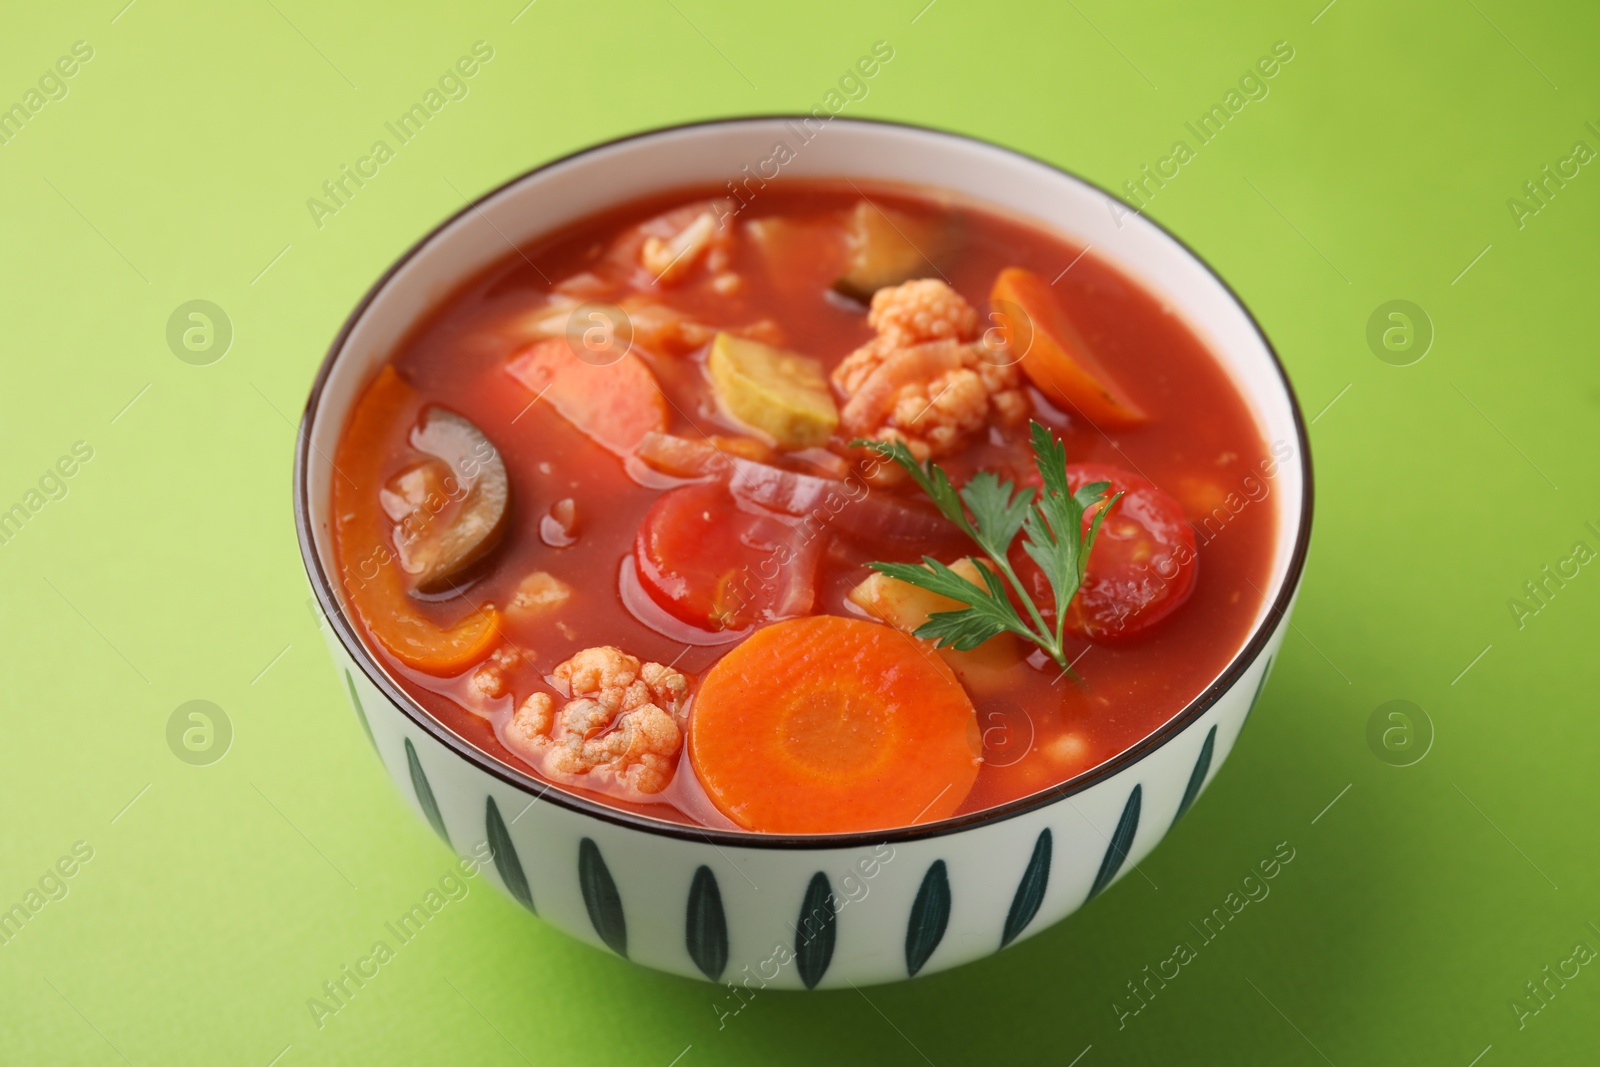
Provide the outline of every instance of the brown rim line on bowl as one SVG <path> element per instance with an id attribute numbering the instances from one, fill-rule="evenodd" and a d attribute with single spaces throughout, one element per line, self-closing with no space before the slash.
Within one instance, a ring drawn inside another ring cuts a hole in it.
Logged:
<path id="1" fill-rule="evenodd" d="M 297 532 L 310 583 L 329 626 L 329 648 L 390 774 L 441 836 L 499 880 L 509 893 L 570 933 L 661 969 L 716 979 L 734 962 L 754 960 L 764 984 L 805 986 L 885 981 L 974 959 L 1075 910 L 1145 853 L 1195 798 L 1234 743 L 1284 632 L 1303 569 L 1311 529 L 1312 481 L 1305 422 L 1277 354 L 1233 291 L 1177 238 L 1081 178 L 1019 153 L 948 132 L 836 117 L 801 141 L 803 115 L 733 119 L 654 130 L 603 144 L 543 165 L 476 199 L 409 248 L 363 297 L 337 335 L 313 383 L 297 439 L 294 485 Z M 782 835 L 702 828 L 619 810 L 551 785 L 489 755 L 445 727 L 412 699 L 365 646 L 329 579 L 331 459 L 353 399 L 412 327 L 462 281 L 544 233 L 626 200 L 678 187 L 726 181 L 770 156 L 779 141 L 792 148 L 781 177 L 827 177 L 918 185 L 948 192 L 1083 244 L 1169 302 L 1223 364 L 1268 440 L 1294 450 L 1276 479 L 1277 531 L 1269 584 L 1249 638 L 1210 685 L 1162 726 L 1117 756 L 1055 787 L 987 810 L 894 830 L 842 834 Z M 867 913 L 894 910 L 906 943 L 869 936 Z M 634 866 L 682 884 L 663 911 Z M 740 897 L 761 883 L 753 869 L 778 882 L 758 904 Z M 1075 823 L 1090 831 L 1079 848 L 1068 847 Z M 859 901 L 846 890 L 847 877 L 865 888 Z M 977 887 L 994 879 L 1010 883 L 992 893 Z"/>

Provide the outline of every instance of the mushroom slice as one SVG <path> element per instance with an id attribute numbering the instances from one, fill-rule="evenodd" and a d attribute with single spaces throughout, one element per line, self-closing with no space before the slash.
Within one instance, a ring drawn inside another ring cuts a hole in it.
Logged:
<path id="1" fill-rule="evenodd" d="M 452 472 L 447 487 L 453 506 L 438 529 L 430 529 L 427 538 L 410 556 L 417 568 L 414 591 L 425 594 L 446 592 L 456 584 L 455 579 L 494 548 L 505 533 L 509 514 L 509 479 L 499 450 L 474 423 L 460 415 L 436 405 L 425 408 L 421 424 L 411 432 L 411 446 L 443 462 Z"/>

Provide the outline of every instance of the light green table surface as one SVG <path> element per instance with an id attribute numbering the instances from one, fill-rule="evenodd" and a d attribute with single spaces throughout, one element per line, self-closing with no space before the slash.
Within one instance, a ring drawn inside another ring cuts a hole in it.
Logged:
<path id="1" fill-rule="evenodd" d="M 28 520 L 0 546 L 0 907 L 40 905 L 0 947 L 0 1062 L 26 1064 L 532 1064 L 966 1063 L 1548 1064 L 1594 1062 L 1600 1029 L 1599 900 L 1599 564 L 1577 562 L 1575 541 L 1600 551 L 1597 339 L 1600 165 L 1577 163 L 1600 149 L 1599 13 L 1593 5 L 1460 0 L 1400 5 L 1351 0 L 1221 5 L 985 2 L 770 5 L 668 0 L 623 6 L 516 0 L 440 14 L 421 4 L 356 8 L 281 0 L 215 5 L 112 0 L 92 5 L 8 4 L 0 15 L 0 103 L 40 104 L 0 150 L 0 510 L 22 504 Z M 1186 141 L 1194 154 L 1147 206 L 1234 284 L 1280 350 L 1310 419 L 1318 485 L 1316 536 L 1294 626 L 1251 727 L 1201 803 L 1141 869 L 1071 920 L 991 960 L 905 985 L 816 995 L 763 995 L 719 1029 L 712 987 L 649 973 L 552 932 L 480 881 L 320 1029 L 305 1002 L 447 869 L 450 857 L 398 800 L 350 714 L 310 614 L 289 510 L 293 425 L 327 341 L 372 279 L 417 236 L 471 197 L 544 160 L 629 131 L 712 116 L 818 107 L 846 69 L 881 39 L 895 56 L 844 113 L 938 125 L 1019 147 L 1117 189 Z M 494 56 L 411 144 L 319 229 L 305 203 L 479 40 Z M 1282 841 L 1295 860 L 1136 1015 L 1126 984 L 1161 960 Z M 226 357 L 203 367 L 178 360 L 165 339 L 169 315 L 196 298 L 221 306 L 234 331 Z M 197 698 L 222 707 L 234 732 L 225 759 L 202 767 L 179 761 L 166 738 L 173 710 Z M 1368 348 L 1368 317 L 1395 298 L 1424 308 L 1435 337 L 1421 362 L 1395 367 Z M 1432 746 L 1413 766 L 1367 740 L 1374 709 L 1397 698 L 1425 709 Z M 1204 146 L 1187 129 L 1279 41 L 1294 57 Z M 1523 190 L 1547 166 L 1574 174 L 1536 203 Z M 39 81 L 81 41 L 71 78 Z"/>

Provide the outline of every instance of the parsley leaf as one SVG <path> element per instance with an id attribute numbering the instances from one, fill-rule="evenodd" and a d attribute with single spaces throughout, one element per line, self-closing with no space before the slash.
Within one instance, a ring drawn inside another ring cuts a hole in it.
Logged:
<path id="1" fill-rule="evenodd" d="M 976 531 L 975 541 L 989 554 L 1003 554 L 1025 522 L 1034 496 L 1034 489 L 1027 489 L 1014 495 L 1011 482 L 1002 482 L 992 471 L 980 471 L 959 492 L 960 498 L 972 515 Z"/>
<path id="2" fill-rule="evenodd" d="M 1063 647 L 1066 611 L 1082 584 L 1089 555 L 1104 517 L 1122 494 L 1108 496 L 1109 482 L 1095 482 L 1071 491 L 1067 478 L 1065 446 L 1045 427 L 1033 421 L 1029 439 L 1043 488 L 1021 490 L 991 471 L 979 471 L 958 491 L 938 464 L 918 461 L 902 441 L 852 441 L 901 467 L 942 513 L 988 555 L 990 564 L 978 563 L 982 586 L 927 555 L 920 564 L 877 562 L 868 565 L 875 571 L 966 605 L 961 610 L 933 613 L 914 635 L 958 650 L 969 650 L 1005 631 L 1033 642 L 1070 674 Z M 1020 532 L 1023 550 L 1039 568 L 1054 594 L 1053 618 L 1047 621 L 1009 561 L 1009 549 Z M 1089 509 L 1102 502 L 1085 531 L 1082 518 Z"/>
<path id="3" fill-rule="evenodd" d="M 1019 625 L 1020 621 L 1009 603 L 1005 588 L 999 577 L 985 566 L 977 567 L 986 584 L 980 586 L 936 559 L 925 556 L 921 564 L 893 563 L 872 563 L 870 567 L 889 577 L 904 581 L 968 605 L 966 609 L 954 612 L 935 612 L 916 632 L 916 636 L 938 640 L 939 644 L 968 650 L 1007 629 L 1031 640 L 1030 632 Z"/>

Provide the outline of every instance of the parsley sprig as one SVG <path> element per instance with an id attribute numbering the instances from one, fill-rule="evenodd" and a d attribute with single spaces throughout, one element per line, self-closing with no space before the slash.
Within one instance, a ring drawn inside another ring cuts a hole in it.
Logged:
<path id="1" fill-rule="evenodd" d="M 1105 514 L 1123 494 L 1107 495 L 1108 481 L 1087 484 L 1072 493 L 1067 480 L 1065 447 L 1047 428 L 1033 421 L 1029 438 L 1043 489 L 1020 490 L 991 471 L 979 471 L 958 491 L 935 462 L 919 463 L 902 441 L 852 441 L 903 468 L 943 515 L 983 550 L 993 565 L 978 564 L 981 586 L 927 555 L 921 564 L 880 562 L 869 563 L 872 570 L 968 605 L 959 611 L 935 612 L 914 633 L 941 646 L 967 651 L 1006 631 L 1032 642 L 1070 673 L 1063 646 L 1065 615 L 1084 578 L 1087 561 Z M 1045 575 L 1054 595 L 1053 619 L 1047 620 L 1012 567 L 1007 553 L 1020 531 L 1023 549 Z M 1084 512 L 1102 501 L 1086 532 L 1082 529 Z M 1020 614 L 1007 591 L 1007 582 L 1027 614 Z"/>

